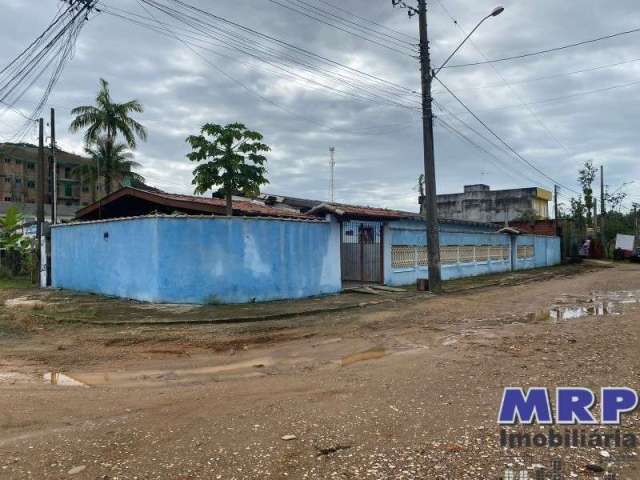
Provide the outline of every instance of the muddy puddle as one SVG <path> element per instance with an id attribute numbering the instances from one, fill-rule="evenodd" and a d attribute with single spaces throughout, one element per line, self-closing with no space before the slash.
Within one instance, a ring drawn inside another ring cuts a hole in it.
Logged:
<path id="1" fill-rule="evenodd" d="M 70 387 L 87 387 L 87 385 L 69 376 L 59 372 L 48 372 L 43 375 L 43 379 L 45 383 L 53 385 L 65 386 Z"/>
<path id="2" fill-rule="evenodd" d="M 586 297 L 582 297 L 570 295 L 564 295 L 558 299 L 556 303 L 548 310 L 549 318 L 553 321 L 560 321 L 571 320 L 589 317 L 600 317 L 620 315 L 624 313 L 629 308 L 640 304 L 640 291 L 615 291 L 613 292 L 596 292 L 590 296 Z"/>

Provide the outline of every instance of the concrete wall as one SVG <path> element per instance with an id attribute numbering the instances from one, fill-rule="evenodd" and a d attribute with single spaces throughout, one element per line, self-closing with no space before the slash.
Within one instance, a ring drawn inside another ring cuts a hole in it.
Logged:
<path id="1" fill-rule="evenodd" d="M 546 196 L 547 192 L 537 188 L 529 188 L 491 191 L 485 185 L 486 189 L 465 188 L 465 192 L 456 194 L 442 194 L 437 197 L 439 215 L 444 218 L 485 222 L 499 222 L 512 221 L 517 219 L 527 212 L 533 210 L 542 218 L 548 218 L 548 200 Z M 540 194 L 545 198 L 539 198 Z"/>
<path id="2" fill-rule="evenodd" d="M 341 288 L 340 267 L 340 231 L 337 223 L 248 218 L 163 217 L 159 216 L 61 226 L 52 229 L 52 278 L 54 287 L 112 295 L 145 301 L 179 303 L 238 303 L 298 298 L 339 292 Z"/>
<path id="3" fill-rule="evenodd" d="M 560 264 L 560 239 L 556 237 L 547 237 L 531 235 L 514 236 L 492 232 L 483 231 L 479 228 L 465 232 L 454 225 L 441 225 L 440 246 L 483 246 L 487 245 L 506 248 L 510 251 L 507 259 L 466 262 L 458 262 L 450 264 L 442 264 L 442 276 L 444 280 L 549 266 Z M 426 246 L 426 235 L 424 227 L 417 222 L 391 222 L 385 227 L 384 266 L 386 284 L 398 286 L 412 284 L 419 278 L 428 278 L 428 267 L 416 265 L 412 267 L 394 268 L 392 261 L 392 245 Z M 530 258 L 517 258 L 518 246 L 534 246 L 534 256 Z"/>

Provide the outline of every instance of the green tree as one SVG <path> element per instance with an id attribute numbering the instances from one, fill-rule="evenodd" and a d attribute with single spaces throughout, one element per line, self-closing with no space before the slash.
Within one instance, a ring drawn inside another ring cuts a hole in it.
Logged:
<path id="1" fill-rule="evenodd" d="M 116 178 L 123 178 L 123 183 L 136 184 L 140 184 L 145 182 L 144 177 L 133 171 L 133 168 L 138 168 L 142 165 L 132 159 L 133 155 L 128 149 L 127 145 L 116 143 L 109 148 L 108 140 L 104 137 L 100 137 L 92 146 L 85 147 L 86 154 L 92 159 L 91 163 L 81 165 L 75 169 L 83 181 L 93 185 L 93 200 L 95 203 L 95 194 L 97 179 L 101 176 L 107 177 L 111 179 Z"/>
<path id="2" fill-rule="evenodd" d="M 591 160 L 584 163 L 584 168 L 579 171 L 578 179 L 583 189 L 584 201 L 584 206 L 586 210 L 586 219 L 587 225 L 592 225 L 592 215 L 594 203 L 592 186 L 596 177 L 597 171 Z"/>
<path id="3" fill-rule="evenodd" d="M 572 198 L 571 201 L 571 217 L 578 231 L 582 232 L 586 229 L 585 217 L 586 207 L 581 198 L 576 199 Z"/>
<path id="4" fill-rule="evenodd" d="M 189 136 L 186 140 L 190 145 L 193 151 L 186 156 L 192 162 L 202 162 L 193 171 L 194 178 L 192 183 L 195 187 L 195 194 L 203 194 L 214 187 L 219 187 L 219 191 L 226 198 L 226 212 L 228 216 L 233 216 L 232 197 L 236 192 L 241 192 L 246 195 L 254 195 L 258 193 L 261 186 L 270 182 L 265 178 L 266 170 L 265 164 L 267 160 L 262 152 L 269 152 L 270 148 L 262 142 L 263 137 L 260 133 L 249 130 L 242 123 L 235 123 L 224 126 L 208 123 L 201 128 L 201 135 Z"/>
<path id="5" fill-rule="evenodd" d="M 70 125 L 70 130 L 74 132 L 85 130 L 84 139 L 87 146 L 94 144 L 103 136 L 107 154 L 104 158 L 109 162 L 112 157 L 110 150 L 116 146 L 116 136 L 122 135 L 127 145 L 134 150 L 137 146 L 136 137 L 143 140 L 147 140 L 147 131 L 142 125 L 131 117 L 131 113 L 140 113 L 144 111 L 143 107 L 136 99 L 123 103 L 117 103 L 112 100 L 108 82 L 100 78 L 100 85 L 95 106 L 80 106 L 73 109 L 70 113 L 75 117 Z M 107 164 L 104 173 L 104 181 L 105 193 L 109 194 L 111 190 L 111 173 L 113 169 Z"/>
<path id="6" fill-rule="evenodd" d="M 24 264 L 26 264 L 30 251 L 30 242 L 21 231 L 24 219 L 22 215 L 15 206 L 11 206 L 7 210 L 4 216 L 0 217 L 0 248 L 4 253 L 6 264 L 12 275 L 17 275 Z"/>

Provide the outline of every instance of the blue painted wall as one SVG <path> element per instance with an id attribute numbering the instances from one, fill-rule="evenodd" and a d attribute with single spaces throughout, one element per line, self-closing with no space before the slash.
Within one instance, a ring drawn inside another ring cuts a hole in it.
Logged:
<path id="1" fill-rule="evenodd" d="M 472 263 L 442 264 L 442 276 L 444 280 L 504 272 L 555 265 L 560 263 L 560 239 L 556 237 L 549 237 L 529 235 L 513 236 L 489 231 L 485 228 L 464 225 L 444 224 L 440 227 L 440 241 L 442 246 L 492 245 L 511 247 L 513 259 L 504 260 L 494 260 Z M 392 245 L 408 245 L 423 246 L 427 244 L 425 228 L 418 222 L 399 221 L 390 223 L 385 226 L 384 267 L 386 284 L 398 286 L 412 284 L 419 278 L 428 278 L 428 268 L 423 266 L 412 268 L 392 268 Z M 534 245 L 535 253 L 534 257 L 527 259 L 517 259 L 516 254 L 518 245 Z"/>
<path id="2" fill-rule="evenodd" d="M 339 223 L 290 221 L 253 218 L 147 217 L 105 222 L 59 226 L 52 229 L 52 278 L 54 287 L 99 293 L 146 301 L 176 303 L 239 303 L 298 298 L 339 292 L 341 288 Z"/>

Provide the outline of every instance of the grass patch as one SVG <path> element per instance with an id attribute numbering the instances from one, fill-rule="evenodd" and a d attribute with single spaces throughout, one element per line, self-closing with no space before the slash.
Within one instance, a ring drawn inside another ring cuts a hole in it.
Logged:
<path id="1" fill-rule="evenodd" d="M 36 285 L 32 283 L 30 278 L 25 276 L 25 277 L 0 278 L 0 289 L 21 289 L 34 288 Z"/>

